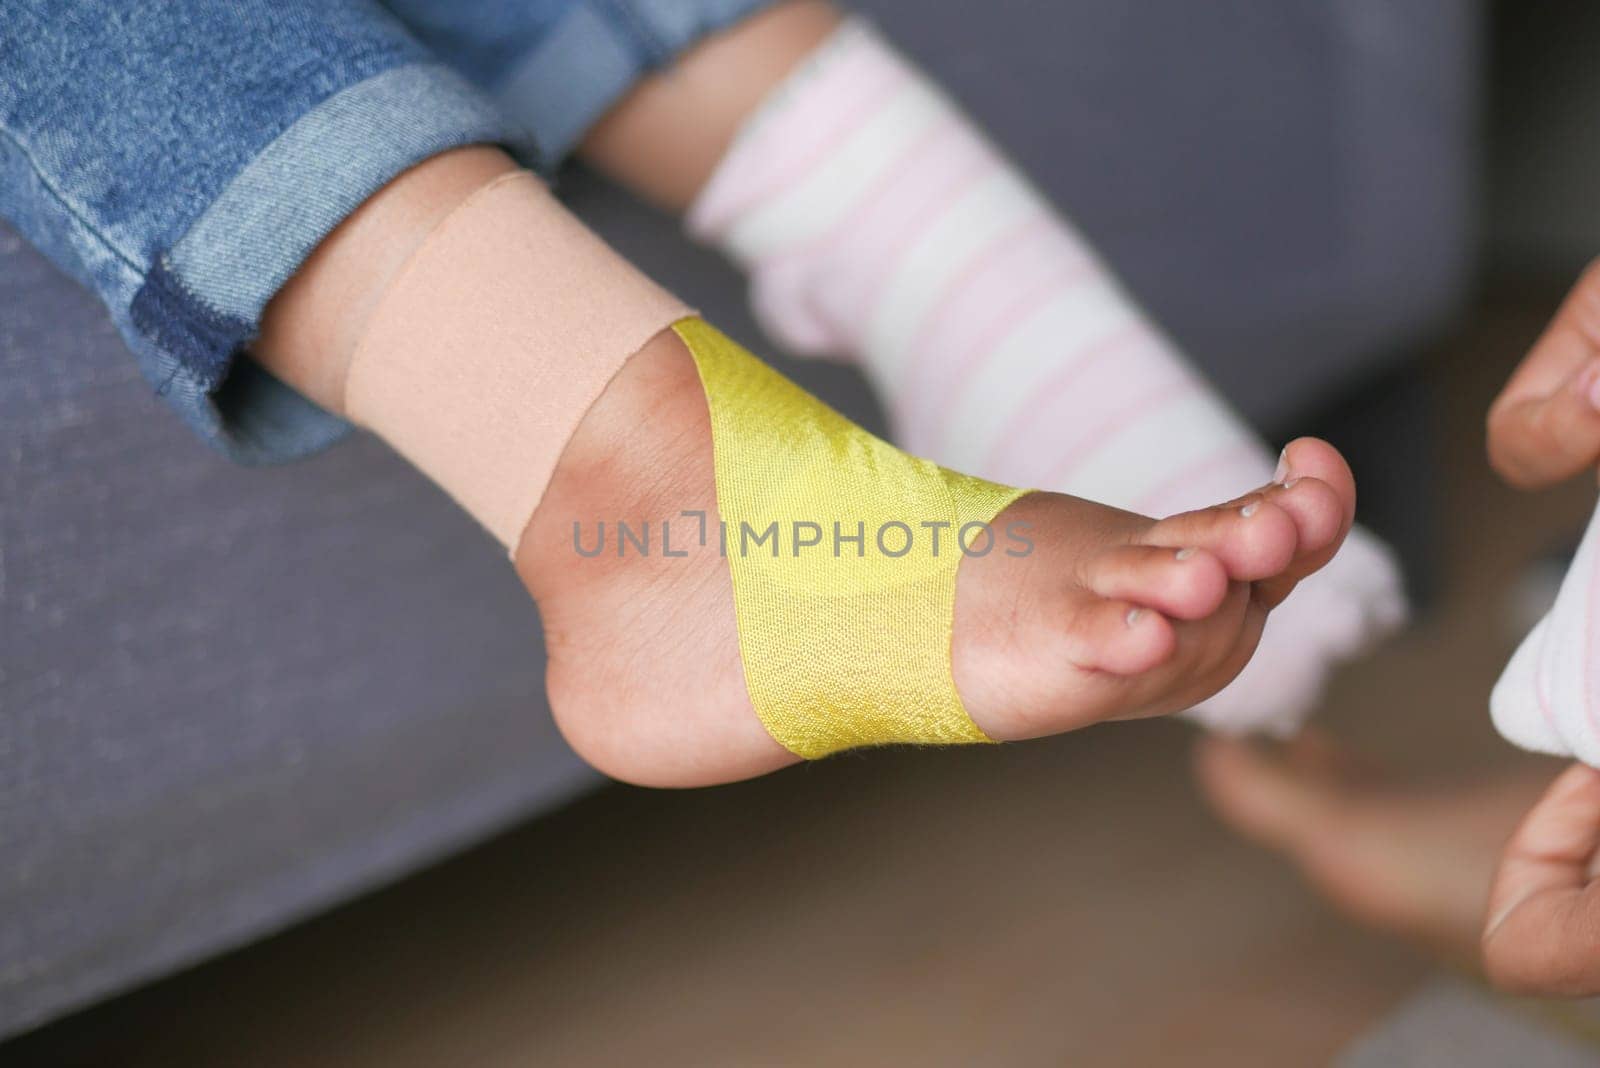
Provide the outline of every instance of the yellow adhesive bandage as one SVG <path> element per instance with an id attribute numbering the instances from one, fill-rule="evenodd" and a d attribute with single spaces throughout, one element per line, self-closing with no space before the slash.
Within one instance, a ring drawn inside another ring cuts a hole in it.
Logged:
<path id="1" fill-rule="evenodd" d="M 1025 491 L 959 474 L 906 454 L 861 429 L 774 371 L 702 320 L 690 317 L 672 327 L 693 355 L 708 399 L 717 489 L 747 685 L 755 710 L 770 734 L 790 751 L 809 760 L 851 747 L 900 743 L 949 744 L 991 741 L 966 713 L 952 679 L 951 654 L 957 571 L 967 545 L 996 536 L 986 526 Z"/>

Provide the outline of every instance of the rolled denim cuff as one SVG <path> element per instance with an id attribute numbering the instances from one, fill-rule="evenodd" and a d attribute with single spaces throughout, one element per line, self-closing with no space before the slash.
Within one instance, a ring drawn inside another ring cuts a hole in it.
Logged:
<path id="1" fill-rule="evenodd" d="M 497 82 L 494 93 L 498 103 L 532 134 L 546 162 L 553 164 L 568 155 L 591 126 L 643 76 L 666 64 L 702 38 L 770 5 L 776 0 L 577 0 Z"/>
<path id="2" fill-rule="evenodd" d="M 328 233 L 380 188 L 411 166 L 448 149 L 482 143 L 499 143 L 532 163 L 532 143 L 484 96 L 451 70 L 431 62 L 389 67 L 330 96 L 295 121 L 239 171 L 176 243 L 158 257 L 132 299 L 125 328 L 148 375 L 195 430 L 240 462 L 263 463 L 294 459 L 324 447 L 347 432 L 347 423 L 315 405 L 257 366 L 243 351 L 257 333 L 264 307 Z"/>

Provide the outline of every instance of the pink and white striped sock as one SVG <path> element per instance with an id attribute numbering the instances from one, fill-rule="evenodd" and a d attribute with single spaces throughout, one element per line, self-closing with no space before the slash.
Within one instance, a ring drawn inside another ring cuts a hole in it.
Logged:
<path id="1" fill-rule="evenodd" d="M 1268 482 L 1274 459 L 1125 295 L 1085 242 L 930 82 L 862 20 L 847 22 L 784 82 L 743 128 L 688 215 L 690 233 L 718 246 L 749 271 L 754 312 L 774 337 L 797 353 L 856 359 L 885 400 L 899 444 L 956 469 L 1008 483 L 1062 491 L 1157 517 L 1212 504 Z M 1406 610 L 1392 556 L 1383 544 L 1357 528 L 1333 563 L 1302 585 L 1272 617 L 1260 651 L 1239 679 L 1196 711 L 1196 718 L 1221 729 L 1291 731 L 1317 701 L 1329 667 L 1401 622 Z"/>
<path id="2" fill-rule="evenodd" d="M 1597 508 L 1550 611 L 1524 639 L 1498 681 L 1491 695 L 1491 714 L 1496 727 L 1506 739 L 1526 749 L 1577 759 L 1600 768 L 1600 693 L 1596 662 L 1600 655 L 1600 571 L 1596 557 L 1596 543 L 1600 538 L 1600 512 Z"/>

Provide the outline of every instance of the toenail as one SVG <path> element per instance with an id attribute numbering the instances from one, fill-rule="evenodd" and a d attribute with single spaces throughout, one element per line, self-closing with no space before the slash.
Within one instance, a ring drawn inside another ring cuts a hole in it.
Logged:
<path id="1" fill-rule="evenodd" d="M 1257 511 L 1259 507 L 1259 502 L 1251 502 L 1240 509 L 1240 515 L 1246 518 L 1253 516 Z"/>
<path id="2" fill-rule="evenodd" d="M 1290 470 L 1286 446 L 1280 453 L 1276 469 L 1272 481 L 1275 483 L 1283 483 L 1289 474 Z"/>
<path id="3" fill-rule="evenodd" d="M 1193 547 L 1186 547 L 1177 551 L 1176 555 L 1176 559 L 1180 561 L 1188 559 L 1194 555 L 1197 550 Z"/>
<path id="4" fill-rule="evenodd" d="M 1130 610 L 1126 616 L 1126 624 L 1130 627 L 1136 626 L 1145 614 L 1146 610 L 1141 607 L 1137 607 Z"/>
<path id="5" fill-rule="evenodd" d="M 1287 490 L 1291 489 L 1300 482 L 1303 478 L 1296 477 L 1283 483 L 1283 489 Z"/>

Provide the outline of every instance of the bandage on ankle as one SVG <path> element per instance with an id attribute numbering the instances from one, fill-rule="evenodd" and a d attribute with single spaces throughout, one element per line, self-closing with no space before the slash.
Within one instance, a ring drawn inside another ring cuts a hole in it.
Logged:
<path id="1" fill-rule="evenodd" d="M 948 98 L 864 22 L 848 21 L 779 86 L 743 127 L 688 215 L 690 233 L 719 247 L 750 272 L 752 308 L 765 328 L 796 353 L 857 359 L 887 403 L 896 440 L 912 451 L 995 480 L 1070 493 L 1158 517 L 1227 500 L 1271 480 L 1274 458 L 1129 300 L 1083 239 L 960 113 Z M 1270 620 L 1261 648 L 1238 679 L 1196 711 L 1196 718 L 1222 729 L 1289 731 L 1310 712 L 1329 666 L 1400 623 L 1406 611 L 1396 568 L 1388 549 L 1358 527 L 1333 563 L 1304 582 Z"/>
<path id="2" fill-rule="evenodd" d="M 1600 538 L 1600 512 L 1597 508 L 1560 588 L 1554 605 L 1523 640 L 1492 691 L 1490 705 L 1494 725 L 1506 739 L 1528 750 L 1575 758 L 1600 768 L 1600 663 L 1600 560 L 1597 555 Z"/>
<path id="3" fill-rule="evenodd" d="M 450 494 L 512 552 L 549 482 L 564 448 L 589 409 L 630 355 L 691 310 L 630 265 L 565 211 L 532 174 L 518 171 L 493 180 L 458 206 L 422 241 L 378 303 L 352 358 L 345 385 L 344 410 L 353 420 L 377 433 Z"/>
<path id="4" fill-rule="evenodd" d="M 687 319 L 673 327 L 693 356 L 706 393 L 711 424 L 717 497 L 733 589 L 741 654 L 751 703 L 768 732 L 791 752 L 808 759 L 853 747 L 898 743 L 945 744 L 989 741 L 963 708 L 952 677 L 951 651 L 957 568 L 967 551 L 997 551 L 988 523 L 1024 492 L 952 472 L 897 450 L 843 418 L 699 319 Z"/>

